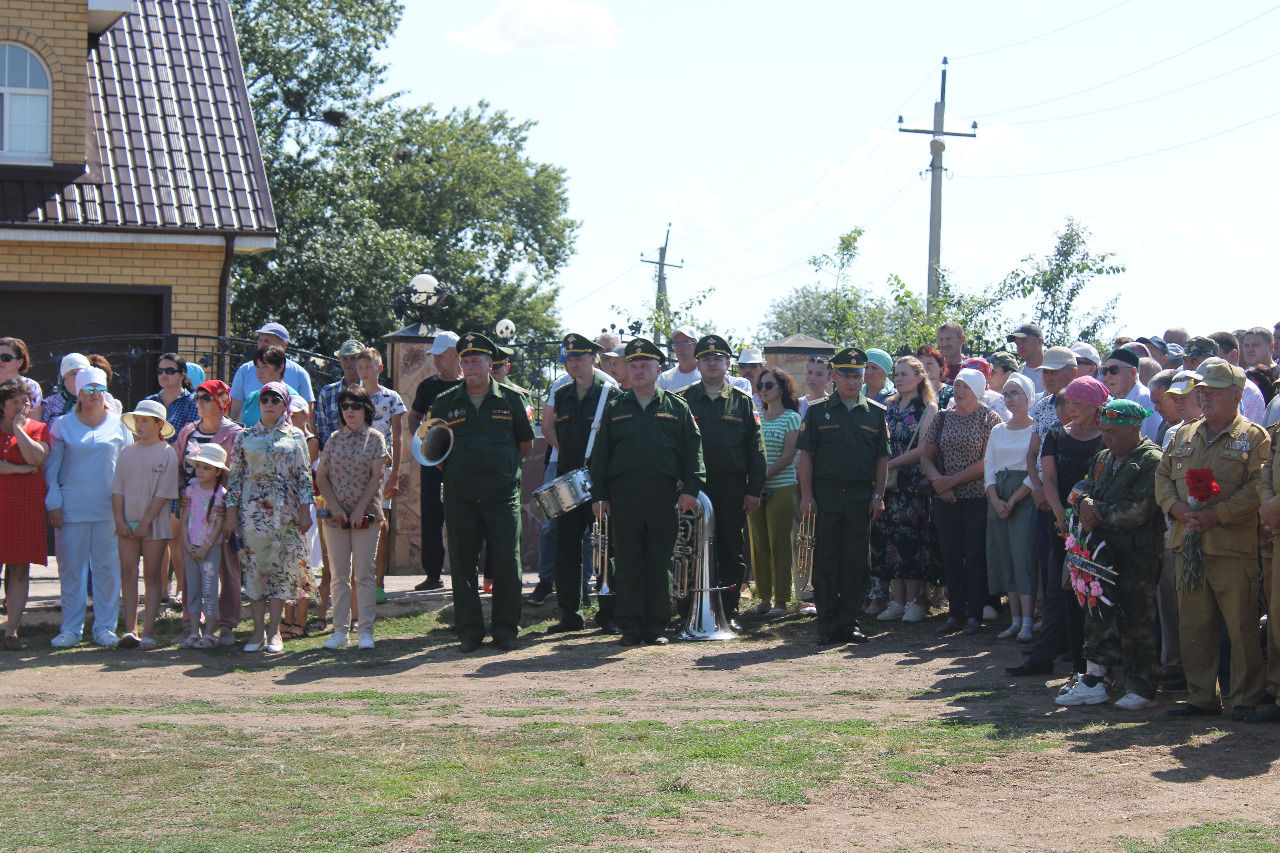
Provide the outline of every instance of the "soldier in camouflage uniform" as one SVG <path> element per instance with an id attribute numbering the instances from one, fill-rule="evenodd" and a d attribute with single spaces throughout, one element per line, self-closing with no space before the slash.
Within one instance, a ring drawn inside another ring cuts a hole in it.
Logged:
<path id="1" fill-rule="evenodd" d="M 1106 542 L 1098 560 L 1115 568 L 1117 578 L 1114 588 L 1108 591 L 1116 607 L 1100 607 L 1101 618 L 1091 615 L 1085 621 L 1084 646 L 1087 671 L 1068 692 L 1056 698 L 1059 705 L 1100 704 L 1108 699 L 1103 677 L 1109 667 L 1123 665 L 1126 694 L 1114 704 L 1125 711 L 1150 707 L 1155 697 L 1154 673 L 1159 659 L 1156 638 L 1156 593 L 1160 574 L 1164 521 L 1155 497 L 1155 475 L 1161 460 L 1161 449 L 1139 432 L 1144 419 L 1152 414 L 1136 402 L 1114 399 L 1099 412 L 1104 448 L 1094 457 L 1080 497 L 1073 504 L 1094 548 Z"/>

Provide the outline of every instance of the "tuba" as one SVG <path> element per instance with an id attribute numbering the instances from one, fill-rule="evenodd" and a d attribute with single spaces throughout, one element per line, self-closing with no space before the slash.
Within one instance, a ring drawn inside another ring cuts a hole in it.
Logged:
<path id="1" fill-rule="evenodd" d="M 411 445 L 413 456 L 422 466 L 434 466 L 444 461 L 452 450 L 453 436 L 451 429 L 443 419 L 433 418 L 422 423 L 415 432 Z"/>
<path id="2" fill-rule="evenodd" d="M 608 583 L 609 549 L 609 514 L 603 511 L 600 516 L 593 522 L 589 538 L 592 551 L 592 560 L 594 571 L 599 580 L 598 596 L 610 596 L 614 594 Z"/>
<path id="3" fill-rule="evenodd" d="M 705 493 L 699 492 L 697 509 L 691 512 L 681 512 L 673 562 L 673 591 L 676 598 L 690 597 L 688 616 L 678 637 L 684 640 L 729 640 L 738 636 L 728 627 L 719 593 L 725 588 L 711 586 L 711 566 L 714 559 L 714 512 L 710 501 Z"/>
<path id="4" fill-rule="evenodd" d="M 801 515 L 798 528 L 794 537 L 796 548 L 796 566 L 798 570 L 805 578 L 804 591 L 813 591 L 814 550 L 815 540 L 816 512 L 812 512 Z"/>

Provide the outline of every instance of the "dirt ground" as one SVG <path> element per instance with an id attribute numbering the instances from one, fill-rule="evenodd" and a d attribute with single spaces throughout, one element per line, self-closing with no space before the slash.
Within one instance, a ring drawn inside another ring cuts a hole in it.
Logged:
<path id="1" fill-rule="evenodd" d="M 465 657 L 443 633 L 380 642 L 378 667 L 338 665 L 315 644 L 269 659 L 211 658 L 171 647 L 150 653 L 93 652 L 57 659 L 42 643 L 0 659 L 0 699 L 5 707 L 52 710 L 72 705 L 156 707 L 156 719 L 183 720 L 182 715 L 165 716 L 160 706 L 194 698 L 241 706 L 246 698 L 326 691 L 438 692 L 459 695 L 450 723 L 482 728 L 518 725 L 526 718 L 485 713 L 538 707 L 538 719 L 581 723 L 598 710 L 610 720 L 895 720 L 950 719 L 987 722 L 1015 737 L 1042 732 L 1059 742 L 1040 751 L 1012 752 L 977 763 L 948 765 L 910 784 L 841 780 L 809 790 L 807 804 L 785 805 L 746 801 L 690 805 L 680 819 L 652 819 L 656 850 L 812 851 L 817 850 L 1115 850 L 1122 836 L 1158 845 L 1172 829 L 1232 819 L 1280 825 L 1280 726 L 1233 723 L 1228 717 L 1190 722 L 1164 719 L 1164 711 L 1181 696 L 1162 696 L 1154 709 L 1128 714 L 1106 705 L 1082 709 L 1060 709 L 1051 701 L 1064 676 L 1013 679 L 1002 669 L 1020 658 L 1015 642 L 995 640 L 994 633 L 935 640 L 935 621 L 887 628 L 873 621 L 872 643 L 826 650 L 815 648 L 811 625 L 795 615 L 777 624 L 748 623 L 748 634 L 735 641 L 624 649 L 599 633 L 555 637 L 527 630 L 517 651 L 501 655 L 489 647 Z M 303 716 L 294 724 L 350 728 L 355 737 L 370 719 Z M 270 717 L 245 713 L 221 715 L 219 723 L 247 728 L 278 725 Z M 564 716 L 538 693 L 568 690 Z M 709 827 L 742 826 L 748 834 L 720 839 Z M 440 722 L 424 714 L 395 724 L 428 727 Z M 136 721 L 102 716 L 93 725 L 131 724 Z"/>

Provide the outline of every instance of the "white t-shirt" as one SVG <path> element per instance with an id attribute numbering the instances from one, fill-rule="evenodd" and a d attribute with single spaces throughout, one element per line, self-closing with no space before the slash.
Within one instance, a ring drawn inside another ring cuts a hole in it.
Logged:
<path id="1" fill-rule="evenodd" d="M 670 392 L 678 392 L 702 380 L 700 370 L 695 366 L 691 372 L 681 371 L 678 364 L 660 374 L 656 383 L 658 389 Z M 730 385 L 739 389 L 750 396 L 755 397 L 750 381 L 744 377 L 734 376 L 726 373 L 725 379 Z"/>
<path id="2" fill-rule="evenodd" d="M 1031 381 L 1037 394 L 1044 394 L 1042 375 L 1042 371 L 1038 368 L 1034 368 L 1024 364 L 1017 371 Z"/>
<path id="3" fill-rule="evenodd" d="M 988 438 L 984 458 L 984 487 L 996 484 L 998 472 L 1005 470 L 1025 471 L 1027 467 L 1027 456 L 1030 440 L 1033 434 L 1033 424 L 1020 429 L 1011 428 L 1005 423 L 1000 423 L 993 428 Z M 1026 477 L 1023 482 L 1030 488 L 1031 484 L 1030 478 Z"/>

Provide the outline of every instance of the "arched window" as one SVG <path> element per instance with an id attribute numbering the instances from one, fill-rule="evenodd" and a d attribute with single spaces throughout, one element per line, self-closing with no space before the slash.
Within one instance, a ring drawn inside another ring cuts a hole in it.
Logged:
<path id="1" fill-rule="evenodd" d="M 20 45 L 8 43 L 0 45 L 0 160 L 48 160 L 50 156 L 50 117 L 51 89 L 49 76 L 44 66 L 35 54 Z"/>

